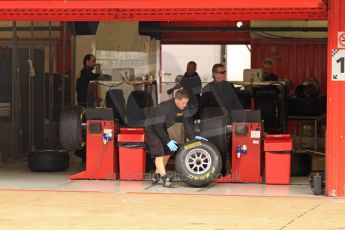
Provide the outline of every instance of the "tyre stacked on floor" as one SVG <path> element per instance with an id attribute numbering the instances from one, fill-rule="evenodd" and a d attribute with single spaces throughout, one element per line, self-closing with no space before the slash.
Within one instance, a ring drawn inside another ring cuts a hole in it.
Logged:
<path id="1" fill-rule="evenodd" d="M 59 128 L 61 145 L 66 149 L 71 150 L 82 151 L 83 147 L 85 144 L 85 137 L 83 133 L 82 123 L 85 122 L 85 112 L 83 106 L 70 106 L 65 108 L 60 117 L 60 126 Z M 28 160 L 28 166 L 31 171 L 36 172 L 55 172 L 66 171 L 69 166 L 69 154 L 67 151 L 57 150 L 43 150 L 29 153 Z"/>
<path id="2" fill-rule="evenodd" d="M 43 151 L 38 151 L 29 153 L 28 162 L 28 166 L 31 171 L 36 172 L 58 172 L 65 171 L 68 169 L 69 165 L 69 154 L 67 151 L 57 150 L 41 150 Z"/>

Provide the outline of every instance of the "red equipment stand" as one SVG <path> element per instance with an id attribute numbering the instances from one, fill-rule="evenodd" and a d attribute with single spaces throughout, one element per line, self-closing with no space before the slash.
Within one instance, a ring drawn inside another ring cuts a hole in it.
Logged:
<path id="1" fill-rule="evenodd" d="M 119 152 L 120 180 L 143 180 L 145 175 L 146 165 L 145 137 L 144 130 L 143 128 L 121 128 L 118 137 Z"/>
<path id="2" fill-rule="evenodd" d="M 292 147 L 292 141 L 289 134 L 282 135 L 267 135 L 264 142 L 265 160 L 265 168 L 266 184 L 289 184 L 290 182 L 291 153 Z"/>
<path id="3" fill-rule="evenodd" d="M 262 159 L 261 137 L 262 135 L 262 127 L 260 123 L 252 123 L 234 122 L 232 125 L 232 174 L 216 180 L 216 182 L 221 183 L 235 182 L 254 183 L 262 183 L 261 169 Z"/>
<path id="4" fill-rule="evenodd" d="M 70 176 L 69 179 L 101 179 L 112 180 L 116 179 L 118 170 L 117 168 L 118 160 L 117 154 L 114 143 L 114 130 L 116 129 L 115 124 L 113 120 L 87 120 L 86 136 L 87 143 L 86 148 L 86 170 L 77 174 Z"/>

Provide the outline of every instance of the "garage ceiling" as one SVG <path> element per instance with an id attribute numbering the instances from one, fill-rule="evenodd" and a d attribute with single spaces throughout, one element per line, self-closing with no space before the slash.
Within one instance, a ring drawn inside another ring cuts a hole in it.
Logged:
<path id="1" fill-rule="evenodd" d="M 222 20 L 286 20 L 290 19 L 299 20 L 309 19 L 307 20 L 327 19 L 327 4 L 322 0 L 286 0 L 282 1 L 272 0 L 244 0 L 240 1 L 234 0 L 205 0 L 203 1 L 197 0 L 125 0 L 121 1 L 117 0 L 99 1 L 91 0 L 57 0 L 53 1 L 47 0 L 38 0 L 20 1 L 16 0 L 4 1 L 0 0 L 0 20 L 49 20 L 72 21 L 171 21 Z"/>

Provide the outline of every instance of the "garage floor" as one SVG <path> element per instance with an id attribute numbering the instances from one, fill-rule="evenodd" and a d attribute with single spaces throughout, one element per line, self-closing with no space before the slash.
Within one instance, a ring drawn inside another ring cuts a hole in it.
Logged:
<path id="1" fill-rule="evenodd" d="M 0 171 L 0 190 L 36 190 L 59 191 L 75 191 L 98 192 L 129 193 L 161 193 L 184 194 L 204 194 L 223 195 L 254 196 L 314 196 L 311 191 L 308 182 L 308 178 L 292 178 L 292 185 L 275 185 L 253 184 L 229 183 L 215 183 L 205 188 L 192 188 L 181 182 L 177 182 L 178 187 L 173 189 L 165 188 L 159 185 L 152 186 L 149 175 L 146 181 L 118 181 L 96 180 L 68 180 L 66 176 L 82 171 L 83 165 L 79 160 L 72 157 L 72 163 L 69 171 L 60 173 L 34 173 L 29 171 L 26 160 L 19 161 L 15 163 L 4 164 Z"/>
<path id="2" fill-rule="evenodd" d="M 87 230 L 146 229 L 150 230 L 161 229 L 212 229 L 216 230 L 227 229 L 339 229 L 345 229 L 345 199 L 320 198 L 270 197 L 243 197 L 208 195 L 144 194 L 128 194 L 88 192 L 55 192 L 21 191 L 0 191 L 0 229 L 13 230 L 31 229 L 40 230 L 80 229 Z"/>
<path id="3" fill-rule="evenodd" d="M 306 178 L 293 178 L 293 184 L 288 186 L 253 184 L 213 184 L 206 188 L 190 188 L 180 182 L 177 189 L 169 189 L 158 186 L 152 186 L 149 181 L 139 182 L 85 180 L 81 181 L 67 181 L 67 176 L 82 169 L 83 165 L 78 161 L 73 161 L 72 167 L 73 171 L 61 173 L 33 173 L 28 170 L 26 161 L 20 161 L 15 163 L 5 164 L 0 170 L 0 229 L 12 230 L 33 229 L 37 230 L 56 229 L 78 229 L 89 230 L 142 229 L 154 230 L 159 229 L 212 229 L 216 230 L 229 229 L 345 229 L 345 199 L 335 199 L 312 195 Z"/>

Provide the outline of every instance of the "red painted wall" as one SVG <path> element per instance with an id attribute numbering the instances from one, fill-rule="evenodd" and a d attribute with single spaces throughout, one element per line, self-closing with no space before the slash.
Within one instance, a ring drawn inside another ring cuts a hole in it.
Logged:
<path id="1" fill-rule="evenodd" d="M 322 93 L 325 94 L 327 86 L 327 41 L 321 41 L 305 40 L 301 41 L 293 40 L 295 41 L 271 40 L 273 41 L 267 40 L 263 41 L 254 41 L 251 46 L 252 58 L 252 68 L 260 68 L 262 61 L 266 58 L 270 58 L 275 62 L 274 73 L 281 77 L 285 77 L 293 81 L 295 87 L 301 83 L 306 78 L 312 77 L 318 80 L 320 84 Z"/>
<path id="2" fill-rule="evenodd" d="M 162 44 L 231 44 L 248 44 L 250 41 L 250 32 L 161 32 L 161 39 Z M 195 22 L 191 21 L 187 22 L 177 22 L 161 22 L 161 27 L 171 28 L 178 27 L 230 27 L 236 27 L 236 21 L 213 21 Z M 243 25 L 249 27 L 250 25 L 249 21 L 243 21 Z"/>
<path id="3" fill-rule="evenodd" d="M 327 102 L 327 114 L 326 147 L 326 192 L 328 196 L 345 196 L 345 121 L 344 117 L 345 111 L 345 81 L 332 81 L 331 58 L 331 50 L 337 48 L 338 40 L 338 31 L 345 31 L 345 2 L 342 0 L 329 0 L 329 32 L 328 36 L 329 40 L 328 49 L 328 64 L 327 91 L 328 95 Z"/>

